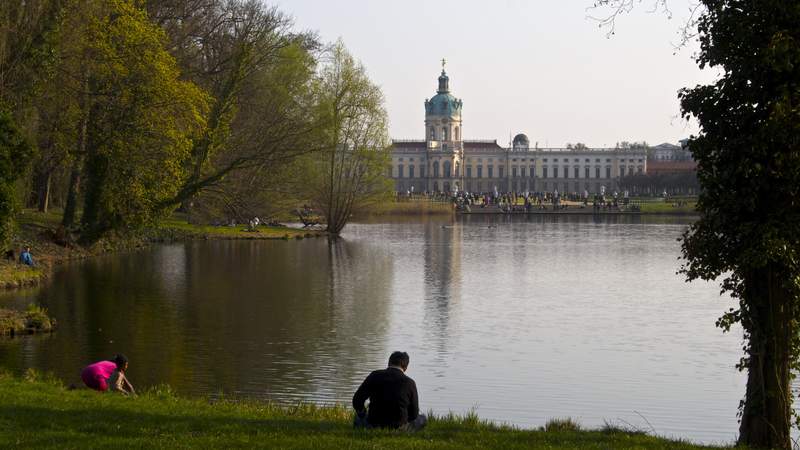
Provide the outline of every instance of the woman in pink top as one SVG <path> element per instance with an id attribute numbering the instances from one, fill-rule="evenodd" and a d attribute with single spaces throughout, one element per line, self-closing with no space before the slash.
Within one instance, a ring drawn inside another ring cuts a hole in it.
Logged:
<path id="1" fill-rule="evenodd" d="M 102 361 L 94 363 L 86 367 L 82 370 L 81 377 L 85 385 L 92 389 L 103 392 L 109 390 L 109 379 L 113 376 L 116 380 L 128 382 L 124 378 L 123 374 L 128 365 L 128 359 L 123 355 L 117 354 L 112 361 Z"/>

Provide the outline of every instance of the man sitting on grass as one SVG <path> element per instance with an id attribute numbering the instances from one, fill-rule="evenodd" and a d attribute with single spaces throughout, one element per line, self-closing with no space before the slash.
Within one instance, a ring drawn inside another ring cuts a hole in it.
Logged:
<path id="1" fill-rule="evenodd" d="M 20 254 L 20 256 L 19 260 L 20 264 L 26 265 L 32 267 L 35 265 L 30 251 L 30 247 L 26 246 Z"/>
<path id="2" fill-rule="evenodd" d="M 407 431 L 417 431 L 423 429 L 427 422 L 427 418 L 419 413 L 417 388 L 414 381 L 409 377 L 405 375 L 410 359 L 408 353 L 396 351 L 390 355 L 388 369 L 373 371 L 364 381 L 355 393 L 353 399 L 353 406 L 356 411 L 356 417 L 354 421 L 354 428 L 371 428 L 375 427 L 401 429 Z M 364 405 L 367 399 L 370 401 L 368 412 Z"/>
<path id="3" fill-rule="evenodd" d="M 85 385 L 90 388 L 102 392 L 110 390 L 113 392 L 120 392 L 126 395 L 130 394 L 135 395 L 135 390 L 125 376 L 125 372 L 128 367 L 128 359 L 123 355 L 117 354 L 112 361 L 99 361 L 84 368 L 81 373 L 81 377 Z"/>

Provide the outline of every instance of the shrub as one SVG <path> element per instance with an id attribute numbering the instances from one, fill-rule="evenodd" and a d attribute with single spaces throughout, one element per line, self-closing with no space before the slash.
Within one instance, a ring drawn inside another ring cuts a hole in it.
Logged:
<path id="1" fill-rule="evenodd" d="M 552 418 L 547 421 L 543 429 L 547 432 L 576 432 L 581 430 L 580 425 L 574 420 L 570 418 Z"/>
<path id="2" fill-rule="evenodd" d="M 37 331 L 50 331 L 55 328 L 55 320 L 48 316 L 47 309 L 31 304 L 30 304 L 25 312 L 25 328 L 29 329 L 33 329 Z"/>

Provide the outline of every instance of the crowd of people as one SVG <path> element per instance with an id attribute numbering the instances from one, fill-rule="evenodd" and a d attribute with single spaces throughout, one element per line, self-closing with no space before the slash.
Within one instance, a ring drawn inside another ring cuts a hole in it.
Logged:
<path id="1" fill-rule="evenodd" d="M 539 210 L 563 210 L 569 208 L 591 208 L 595 211 L 608 210 L 621 210 L 623 206 L 630 204 L 627 190 L 621 197 L 616 191 L 610 196 L 606 196 L 605 193 L 591 194 L 586 191 L 582 193 L 573 192 L 562 195 L 557 191 L 552 192 L 531 192 L 519 193 L 515 192 L 499 193 L 480 193 L 458 192 L 453 194 L 452 199 L 458 210 L 470 211 L 475 207 L 483 208 L 490 207 L 496 207 L 505 212 L 529 212 Z"/>
<path id="2" fill-rule="evenodd" d="M 604 189 L 599 193 L 591 194 L 586 190 L 582 193 L 574 192 L 562 194 L 556 190 L 551 192 L 497 192 L 484 192 L 476 193 L 460 191 L 448 192 L 427 192 L 415 193 L 411 190 L 395 193 L 398 201 L 417 199 L 426 199 L 432 201 L 448 201 L 453 202 L 457 209 L 468 211 L 475 207 L 497 207 L 504 212 L 529 212 L 537 210 L 561 210 L 569 208 L 592 208 L 596 211 L 607 210 L 620 210 L 630 203 L 629 191 L 619 193 L 615 191 L 608 196 Z"/>

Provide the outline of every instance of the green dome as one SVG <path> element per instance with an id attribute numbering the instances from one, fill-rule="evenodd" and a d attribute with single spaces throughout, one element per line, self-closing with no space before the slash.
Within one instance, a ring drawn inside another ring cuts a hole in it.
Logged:
<path id="1" fill-rule="evenodd" d="M 439 88 L 436 95 L 425 103 L 426 115 L 460 116 L 462 107 L 462 101 L 449 93 L 449 78 L 443 69 L 439 79 Z"/>
<path id="2" fill-rule="evenodd" d="M 438 94 L 425 103 L 426 111 L 426 115 L 433 115 L 456 116 L 461 114 L 462 102 L 449 93 Z"/>

